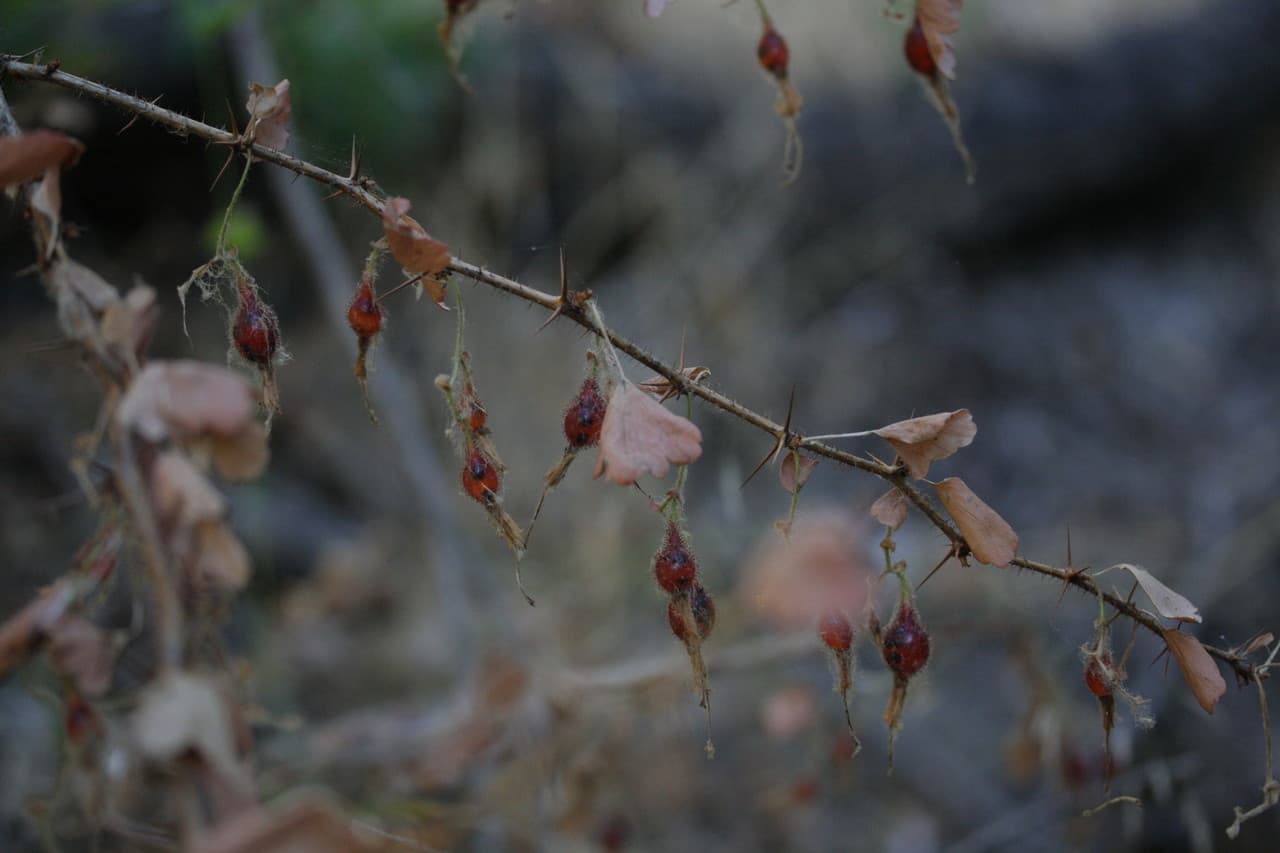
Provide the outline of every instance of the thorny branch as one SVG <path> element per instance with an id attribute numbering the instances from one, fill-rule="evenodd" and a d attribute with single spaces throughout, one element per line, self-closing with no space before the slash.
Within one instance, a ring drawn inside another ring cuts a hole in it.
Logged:
<path id="1" fill-rule="evenodd" d="M 909 481 L 906 469 L 850 453 L 815 440 L 806 440 L 801 432 L 790 430 L 708 386 L 693 381 L 606 325 L 598 328 L 592 317 L 581 308 L 564 303 L 555 295 L 531 287 L 461 259 L 452 258 L 448 270 L 555 312 L 592 332 L 602 332 L 615 348 L 669 380 L 673 386 L 764 432 L 793 450 L 800 449 L 882 478 L 903 493 L 951 543 L 956 553 L 966 553 L 969 548 L 961 532 Z M 56 64 L 32 64 L 8 55 L 0 57 L 0 76 L 48 82 L 104 102 L 169 129 L 182 136 L 193 137 L 246 150 L 261 159 L 331 187 L 381 217 L 383 201 L 375 181 L 361 174 L 340 175 L 284 152 L 251 143 L 233 133 L 112 88 L 59 70 Z M 1158 636 L 1162 636 L 1159 620 L 1125 599 L 1102 590 L 1088 573 L 1016 556 L 1011 565 L 1055 579 L 1105 600 L 1111 607 Z M 1206 652 L 1231 668 L 1241 684 L 1267 676 L 1235 651 L 1205 644 Z"/>

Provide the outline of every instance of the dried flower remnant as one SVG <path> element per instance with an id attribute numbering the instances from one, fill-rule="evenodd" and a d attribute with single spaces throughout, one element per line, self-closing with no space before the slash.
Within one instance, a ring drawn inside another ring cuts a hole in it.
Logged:
<path id="1" fill-rule="evenodd" d="M 274 372 L 275 364 L 284 358 L 277 315 L 274 310 L 262 297 L 255 282 L 241 269 L 237 284 L 237 306 L 233 315 L 229 334 L 234 350 L 259 373 L 262 382 L 263 404 L 269 416 L 279 410 L 279 396 Z"/>
<path id="2" fill-rule="evenodd" d="M 825 611 L 818 621 L 817 627 L 818 635 L 831 652 L 836 666 L 836 689 L 840 696 L 848 730 L 853 742 L 852 754 L 856 755 L 861 749 L 861 744 L 852 722 L 849 700 L 849 695 L 853 687 L 854 658 L 852 652 L 854 634 L 852 625 L 845 614 L 835 609 Z"/>
<path id="3" fill-rule="evenodd" d="M 687 593 L 694 626 L 699 640 L 704 641 L 708 638 L 714 627 L 716 616 L 716 610 L 714 600 L 700 584 L 693 583 L 689 588 Z M 691 637 L 689 623 L 685 621 L 679 595 L 669 601 L 667 615 L 669 625 L 674 636 L 682 642 L 688 644 Z"/>
<path id="4" fill-rule="evenodd" d="M 952 137 L 953 143 L 965 164 L 967 182 L 972 184 L 976 176 L 976 166 L 963 138 L 957 107 L 950 93 L 948 81 L 954 79 L 956 61 L 951 39 L 959 29 L 962 0 L 918 0 L 912 22 L 904 38 L 904 56 L 910 68 L 921 77 L 931 101 L 943 119 Z"/>
<path id="5" fill-rule="evenodd" d="M 249 84 L 250 94 L 246 107 L 251 119 L 246 134 L 257 143 L 269 148 L 282 150 L 286 147 L 290 133 L 288 124 L 291 113 L 291 104 L 290 81 L 285 79 L 274 86 L 270 87 L 254 83 Z"/>

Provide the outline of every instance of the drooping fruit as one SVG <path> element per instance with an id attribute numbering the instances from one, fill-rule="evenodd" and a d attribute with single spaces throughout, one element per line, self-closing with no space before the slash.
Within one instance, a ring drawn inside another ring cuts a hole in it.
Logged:
<path id="1" fill-rule="evenodd" d="M 479 449 L 473 448 L 468 454 L 461 473 L 461 480 L 464 491 L 476 501 L 487 504 L 494 501 L 500 488 L 500 479 L 498 469 Z"/>
<path id="2" fill-rule="evenodd" d="M 695 583 L 688 594 L 690 608 L 699 639 L 706 640 L 714 628 L 716 613 L 714 600 L 701 585 Z M 670 601 L 667 614 L 670 627 L 675 637 L 686 644 L 690 638 L 687 624 L 682 612 L 681 602 L 682 596 L 676 595 Z"/>
<path id="3" fill-rule="evenodd" d="M 1097 697 L 1107 697 L 1111 695 L 1112 691 L 1108 684 L 1104 670 L 1110 670 L 1112 663 L 1109 655 L 1104 654 L 1100 657 L 1090 657 L 1084 673 L 1084 681 L 1089 690 Z"/>
<path id="4" fill-rule="evenodd" d="M 594 379 L 588 378 L 566 411 L 564 421 L 564 432 L 571 448 L 578 449 L 595 446 L 599 440 L 607 406 L 606 402 L 600 393 L 597 383 Z"/>
<path id="5" fill-rule="evenodd" d="M 696 559 L 688 548 L 678 527 L 674 522 L 669 522 L 664 545 L 655 557 L 654 566 L 654 575 L 659 586 L 668 593 L 675 594 L 687 590 L 694 580 L 696 573 Z"/>
<path id="6" fill-rule="evenodd" d="M 825 645 L 834 651 L 847 651 L 852 647 L 853 630 L 849 621 L 840 611 L 832 610 L 826 612 L 820 619 L 818 625 L 818 633 Z"/>
<path id="7" fill-rule="evenodd" d="M 789 56 L 789 48 L 784 38 L 779 34 L 770 21 L 766 19 L 765 27 L 757 47 L 757 54 L 760 65 L 773 76 L 780 80 L 784 79 L 788 76 Z"/>
<path id="8" fill-rule="evenodd" d="M 483 406 L 478 401 L 473 400 L 470 406 L 470 411 L 468 417 L 468 424 L 472 431 L 478 433 L 484 432 L 487 424 L 487 412 Z"/>
<path id="9" fill-rule="evenodd" d="M 931 51 L 920 20 L 918 16 L 914 18 L 912 27 L 907 31 L 904 41 L 904 53 L 909 66 L 917 73 L 923 76 L 931 78 L 937 76 L 938 68 Z"/>
<path id="10" fill-rule="evenodd" d="M 372 282 L 367 278 L 362 278 L 357 288 L 355 296 L 349 306 L 347 316 L 349 325 L 359 338 L 372 338 L 381 332 L 383 323 L 383 310 L 374 293 Z"/>
<path id="11" fill-rule="evenodd" d="M 279 348 L 279 325 L 275 312 L 259 295 L 254 287 L 242 280 L 239 285 L 239 303 L 232 327 L 232 339 L 238 353 L 247 361 L 260 367 L 270 366 Z"/>
<path id="12" fill-rule="evenodd" d="M 909 678 L 921 670 L 927 662 L 930 654 L 930 640 L 928 634 L 923 626 L 913 605 L 904 601 L 900 606 L 893 622 L 885 629 L 882 640 L 882 654 L 886 663 L 895 674 L 903 678 Z"/>

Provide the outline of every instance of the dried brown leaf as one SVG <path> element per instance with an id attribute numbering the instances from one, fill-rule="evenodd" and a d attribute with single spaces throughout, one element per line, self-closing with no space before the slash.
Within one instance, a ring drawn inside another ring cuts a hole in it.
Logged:
<path id="1" fill-rule="evenodd" d="M 386 200 L 383 210 L 383 219 L 385 238 L 394 258 L 410 274 L 423 274 L 424 286 L 428 286 L 427 281 L 445 270 L 451 259 L 446 245 L 432 238 L 416 220 L 406 214 L 411 205 L 406 198 L 393 197 Z M 438 297 L 434 289 L 431 294 L 438 303 L 443 297 L 442 286 Z"/>
<path id="2" fill-rule="evenodd" d="M 155 329 L 158 310 L 156 304 L 156 293 L 152 288 L 142 285 L 137 285 L 131 289 L 123 300 L 117 300 L 108 305 L 104 311 L 100 325 L 100 333 L 104 342 L 121 358 L 135 362 L 142 356 L 150 342 Z"/>
<path id="3" fill-rule="evenodd" d="M 243 430 L 230 436 L 211 436 L 208 445 L 214 468 L 223 479 L 232 482 L 241 482 L 257 478 L 264 469 L 269 458 L 269 453 L 265 428 L 255 421 L 248 424 Z"/>
<path id="4" fill-rule="evenodd" d="M 1138 566 L 1125 563 L 1110 568 L 1128 571 L 1146 594 L 1160 615 L 1181 622 L 1198 623 L 1202 621 L 1199 611 L 1191 602 L 1162 583 L 1146 570 Z"/>
<path id="5" fill-rule="evenodd" d="M 817 459 L 793 453 L 786 453 L 781 460 L 779 471 L 779 478 L 782 486 L 788 493 L 795 494 L 804 486 L 818 464 Z"/>
<path id="6" fill-rule="evenodd" d="M 1226 683 L 1214 660 L 1195 637 L 1175 629 L 1162 629 L 1162 634 L 1170 651 L 1176 660 L 1184 678 L 1200 705 L 1207 713 L 1212 714 L 1217 703 L 1225 693 Z"/>
<path id="7" fill-rule="evenodd" d="M 891 488 L 886 493 L 878 498 L 871 506 L 870 513 L 880 523 L 894 530 L 902 527 L 905 522 L 910 504 L 905 494 L 897 488 Z"/>
<path id="8" fill-rule="evenodd" d="M 611 395 L 602 427 L 597 461 L 593 477 L 604 477 L 619 485 L 631 485 L 644 473 L 659 478 L 665 477 L 671 464 L 690 464 L 701 456 L 701 433 L 697 426 L 688 420 L 672 413 L 634 384 L 624 381 L 616 385 Z"/>
<path id="9" fill-rule="evenodd" d="M 917 0 L 916 14 L 929 47 L 929 51 L 940 73 L 949 79 L 954 79 L 956 62 L 951 38 L 959 29 L 963 0 Z"/>
<path id="10" fill-rule="evenodd" d="M 289 137 L 289 120 L 291 112 L 290 80 L 285 79 L 272 87 L 265 86 L 255 83 L 249 83 L 250 95 L 246 106 L 251 118 L 254 141 L 268 148 L 282 150 L 286 147 Z"/>
<path id="11" fill-rule="evenodd" d="M 976 434 L 976 426 L 967 408 L 950 412 L 938 413 L 897 422 L 872 431 L 876 435 L 886 440 L 902 458 L 914 478 L 921 479 L 926 476 L 931 462 L 949 457 L 961 448 L 971 443 Z"/>
<path id="12" fill-rule="evenodd" d="M 66 168 L 74 165 L 84 150 L 84 145 L 77 140 L 57 131 L 40 129 L 14 136 L 0 136 L 0 187 L 6 187 L 22 183 L 39 177 L 51 169 Z"/>
<path id="13" fill-rule="evenodd" d="M 171 436 L 181 439 L 201 435 L 235 436 L 252 424 L 255 407 L 252 388 L 241 376 L 226 368 L 194 361 L 152 361 L 137 375 L 122 399 L 116 414 L 118 422 L 150 441 L 157 442 Z"/>
<path id="14" fill-rule="evenodd" d="M 972 491 L 961 479 L 952 477 L 937 483 L 935 487 L 941 501 L 956 523 L 975 557 L 980 561 L 1001 568 L 1007 567 L 1016 554 L 1019 540 L 1017 535 L 1003 518 L 979 498 Z"/>
<path id="15" fill-rule="evenodd" d="M 221 821 L 195 842 L 191 853 L 367 853 L 392 849 L 385 839 L 368 838 L 353 829 L 352 821 L 331 805 L 313 797 L 296 802 L 275 813 L 255 808 L 231 816 Z"/>
<path id="16" fill-rule="evenodd" d="M 81 694 L 92 698 L 104 695 L 111 685 L 115 659 L 115 650 L 108 633 L 79 615 L 67 614 L 56 622 L 48 631 L 48 648 L 50 660 L 54 668 L 64 676 L 72 680 Z"/>
<path id="17" fill-rule="evenodd" d="M 203 584 L 210 584 L 226 592 L 237 592 L 246 585 L 251 573 L 251 564 L 247 550 L 224 521 L 203 524 L 198 528 L 196 542 L 197 554 L 192 573 Z"/>
<path id="18" fill-rule="evenodd" d="M 220 779 L 242 790 L 248 790 L 253 783 L 237 756 L 236 739 L 226 696 L 209 679 L 179 671 L 173 671 L 159 677 L 143 689 L 131 721 L 133 737 L 143 756 L 157 763 L 166 764 L 192 752 L 199 755 Z"/>
<path id="19" fill-rule="evenodd" d="M 192 528 L 203 523 L 221 521 L 227 510 L 225 499 L 185 454 L 170 450 L 158 454 L 150 469 L 150 481 L 152 497 L 158 516 L 166 526 Z"/>

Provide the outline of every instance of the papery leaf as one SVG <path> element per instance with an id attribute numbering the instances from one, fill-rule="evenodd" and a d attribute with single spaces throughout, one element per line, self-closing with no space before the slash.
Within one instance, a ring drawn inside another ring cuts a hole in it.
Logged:
<path id="1" fill-rule="evenodd" d="M 1170 651 L 1176 660 L 1184 678 L 1201 707 L 1210 715 L 1225 692 L 1226 683 L 1214 660 L 1195 637 L 1175 629 L 1162 629 L 1162 634 Z"/>
<path id="2" fill-rule="evenodd" d="M 193 753 L 205 761 L 224 781 L 246 790 L 253 783 L 238 757 L 227 697 L 208 679 L 179 671 L 171 671 L 148 684 L 142 691 L 131 722 L 133 737 L 143 755 L 150 760 L 165 764 Z"/>
<path id="3" fill-rule="evenodd" d="M 1019 538 L 1005 520 L 975 494 L 961 479 L 952 477 L 937 483 L 935 487 L 942 503 L 958 526 L 974 556 L 980 561 L 1001 568 L 1007 567 L 1016 554 Z"/>
<path id="4" fill-rule="evenodd" d="M 914 478 L 921 479 L 926 476 L 931 462 L 949 457 L 959 449 L 970 444 L 976 435 L 976 426 L 967 408 L 950 412 L 939 413 L 896 422 L 872 431 L 876 435 L 886 440 L 902 458 Z"/>
<path id="5" fill-rule="evenodd" d="M 282 151 L 286 146 L 290 135 L 289 124 L 291 109 L 290 81 L 285 79 L 272 87 L 265 86 L 255 83 L 249 83 L 250 95 L 246 106 L 252 121 L 254 140 L 265 147 Z"/>
<path id="6" fill-rule="evenodd" d="M 818 464 L 817 460 L 811 457 L 789 453 L 785 453 L 782 459 L 779 470 L 779 478 L 782 486 L 788 493 L 795 494 L 804 486 Z"/>
<path id="7" fill-rule="evenodd" d="M 927 41 L 930 53 L 940 73 L 949 79 L 954 79 L 956 62 L 951 40 L 952 36 L 958 32 L 963 0 L 918 0 L 916 8 L 916 17 Z"/>
<path id="8" fill-rule="evenodd" d="M 75 164 L 84 150 L 84 145 L 74 138 L 55 131 L 41 129 L 13 136 L 0 136 L 0 187 L 7 187 L 40 177 L 49 169 L 66 168 Z"/>
<path id="9" fill-rule="evenodd" d="M 660 478 L 667 476 L 671 464 L 690 464 L 701 456 L 701 433 L 697 426 L 685 418 L 672 413 L 631 382 L 624 381 L 615 386 L 610 398 L 602 428 L 594 477 L 604 477 L 619 485 L 631 485 L 644 473 Z"/>
<path id="10" fill-rule="evenodd" d="M 894 530 L 900 528 L 905 522 L 910 503 L 905 494 L 897 488 L 890 488 L 890 490 L 875 500 L 870 509 L 871 515 L 882 524 Z"/>
<path id="11" fill-rule="evenodd" d="M 411 207 L 407 199 L 394 197 L 386 200 L 383 210 L 383 219 L 385 238 L 394 258 L 410 274 L 422 274 L 424 278 L 424 287 L 428 278 L 435 276 L 446 269 L 451 259 L 446 245 L 432 238 L 416 220 L 406 214 Z M 442 297 L 438 298 L 433 290 L 432 295 L 438 303 Z"/>
<path id="12" fill-rule="evenodd" d="M 1136 565 L 1122 563 L 1110 568 L 1128 571 L 1146 594 L 1160 615 L 1181 622 L 1198 623 L 1202 621 L 1198 608 L 1185 598 L 1162 583 L 1146 570 Z"/>
<path id="13" fill-rule="evenodd" d="M 137 375 L 122 399 L 116 413 L 117 421 L 150 441 L 158 442 L 172 435 L 182 438 L 203 434 L 232 436 L 247 428 L 253 420 L 254 402 L 251 386 L 240 376 L 227 368 L 188 360 L 152 361 Z"/>

